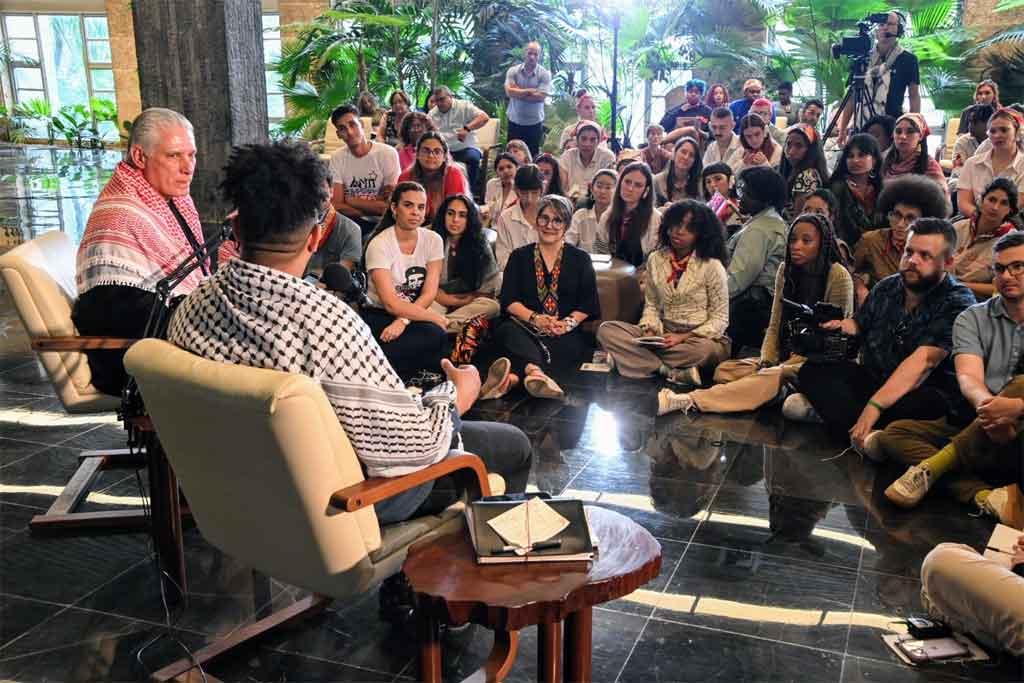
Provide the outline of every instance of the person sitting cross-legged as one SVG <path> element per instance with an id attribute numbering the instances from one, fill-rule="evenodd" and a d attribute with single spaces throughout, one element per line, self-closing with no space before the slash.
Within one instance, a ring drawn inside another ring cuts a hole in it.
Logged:
<path id="1" fill-rule="evenodd" d="M 438 290 L 432 307 L 434 311 L 446 316 L 449 333 L 458 333 L 468 321 L 481 315 L 487 319 L 496 318 L 501 311 L 494 295 L 498 281 L 498 271 L 493 252 L 484 234 L 480 213 L 470 196 L 463 194 L 455 194 L 445 199 L 440 205 L 433 222 L 433 229 L 443 240 L 445 249 Z"/>
<path id="2" fill-rule="evenodd" d="M 821 301 L 840 307 L 846 317 L 853 313 L 853 281 L 843 264 L 830 222 L 825 217 L 815 214 L 803 214 L 796 218 L 789 229 L 787 256 L 777 272 L 769 325 L 761 349 L 760 357 L 725 361 L 715 371 L 716 386 L 680 394 L 664 388 L 659 394 L 659 415 L 675 410 L 723 413 L 755 410 L 783 395 L 784 387 L 794 383 L 800 368 L 806 359 L 794 350 L 787 323 L 793 319 L 783 305 L 783 299 L 811 307 Z"/>
<path id="3" fill-rule="evenodd" d="M 481 393 L 481 399 L 498 398 L 515 385 L 520 377 L 527 392 L 536 398 L 562 398 L 565 392 L 547 373 L 575 369 L 588 355 L 592 346 L 579 326 L 583 321 L 600 316 L 595 272 L 589 254 L 564 241 L 572 218 L 572 205 L 564 197 L 548 195 L 540 199 L 537 216 L 537 242 L 516 248 L 510 256 L 504 272 L 500 298 L 504 318 L 495 328 L 492 341 L 481 350 L 481 358 L 489 356 L 496 359 L 490 364 Z"/>
<path id="4" fill-rule="evenodd" d="M 1002 237 L 994 244 L 994 282 L 999 295 L 967 309 L 956 318 L 953 331 L 953 353 L 960 390 L 973 408 L 974 419 L 967 425 L 954 414 L 930 421 L 903 420 L 892 423 L 877 437 L 882 451 L 896 461 L 910 466 L 906 473 L 885 490 L 886 498 L 903 507 L 914 507 L 939 480 L 961 503 L 973 504 L 996 518 L 1001 518 L 1008 499 L 1006 486 L 1019 480 L 1021 465 L 1019 435 L 1024 411 L 1024 355 L 1018 353 L 1024 320 L 1024 233 L 1014 231 Z"/>
<path id="5" fill-rule="evenodd" d="M 445 248 L 441 236 L 429 228 L 422 227 L 427 201 L 425 189 L 416 182 L 402 181 L 392 192 L 388 209 L 394 220 L 393 226 L 377 232 L 367 244 L 364 261 L 369 280 L 367 296 L 371 305 L 363 307 L 362 314 L 390 363 L 403 379 L 408 380 L 421 370 L 438 372 L 446 341 L 447 317 L 431 308 L 438 291 Z"/>
<path id="6" fill-rule="evenodd" d="M 820 417 L 835 437 L 848 437 L 856 449 L 870 456 L 877 452 L 877 430 L 898 419 L 936 419 L 944 416 L 962 400 L 948 356 L 952 347 L 953 322 L 961 312 L 976 301 L 970 290 L 948 273 L 956 245 L 956 232 L 947 220 L 923 217 L 912 224 L 900 264 L 900 272 L 879 282 L 853 317 L 824 323 L 822 327 L 860 338 L 861 363 L 807 361 L 798 372 L 799 393 L 787 397 L 782 410 L 788 419 L 805 420 Z"/>
<path id="7" fill-rule="evenodd" d="M 659 231 L 659 248 L 648 256 L 644 312 L 638 325 L 617 321 L 606 321 L 598 328 L 598 340 L 613 358 L 617 370 L 623 377 L 644 378 L 659 372 L 674 380 L 697 386 L 701 383 L 699 368 L 714 365 L 729 357 L 730 345 L 725 333 L 728 323 L 728 289 L 725 265 L 727 257 L 724 241 L 724 227 L 707 205 L 693 200 L 685 200 L 671 205 L 663 215 Z M 637 338 L 660 335 L 665 344 L 656 347 L 637 344 Z"/>

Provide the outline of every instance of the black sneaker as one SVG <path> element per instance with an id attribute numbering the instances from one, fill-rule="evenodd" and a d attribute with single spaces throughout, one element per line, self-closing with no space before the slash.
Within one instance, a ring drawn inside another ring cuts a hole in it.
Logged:
<path id="1" fill-rule="evenodd" d="M 399 572 L 383 581 L 379 589 L 379 614 L 381 619 L 394 625 L 406 624 L 412 620 L 415 607 L 413 590 L 404 572 Z"/>

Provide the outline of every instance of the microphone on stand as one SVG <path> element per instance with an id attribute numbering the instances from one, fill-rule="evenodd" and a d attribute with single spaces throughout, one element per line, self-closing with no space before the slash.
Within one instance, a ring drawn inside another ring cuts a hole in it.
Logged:
<path id="1" fill-rule="evenodd" d="M 320 280 L 328 290 L 338 293 L 344 301 L 360 306 L 369 306 L 370 303 L 365 293 L 347 268 L 337 263 L 327 264 L 324 269 Z"/>

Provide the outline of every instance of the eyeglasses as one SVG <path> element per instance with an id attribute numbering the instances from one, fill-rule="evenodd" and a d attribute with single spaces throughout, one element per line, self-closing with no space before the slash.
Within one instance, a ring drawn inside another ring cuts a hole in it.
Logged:
<path id="1" fill-rule="evenodd" d="M 1020 277 L 1024 272 L 1024 261 L 1015 261 L 1008 264 L 993 263 L 991 267 L 991 271 L 996 278 L 1008 272 L 1013 277 Z"/>
<path id="2" fill-rule="evenodd" d="M 418 154 L 422 156 L 433 157 L 441 157 L 445 154 L 445 150 L 442 148 L 428 148 L 422 147 L 418 150 Z"/>
<path id="3" fill-rule="evenodd" d="M 565 221 L 560 217 L 550 217 L 545 214 L 539 214 L 536 218 L 536 222 L 538 226 L 545 226 L 551 223 L 557 226 L 565 226 Z"/>
<path id="4" fill-rule="evenodd" d="M 920 217 L 913 214 L 905 214 L 893 209 L 887 215 L 888 219 L 893 223 L 898 223 L 908 225 L 912 223 Z"/>

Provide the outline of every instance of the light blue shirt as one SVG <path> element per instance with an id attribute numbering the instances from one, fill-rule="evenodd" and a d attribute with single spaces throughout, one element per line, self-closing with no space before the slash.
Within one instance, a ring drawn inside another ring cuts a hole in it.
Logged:
<path id="1" fill-rule="evenodd" d="M 986 301 L 969 307 L 957 316 L 953 330 L 953 355 L 968 354 L 980 357 L 984 360 L 986 386 L 992 394 L 998 394 L 1013 378 L 1024 348 L 1024 325 L 1019 325 L 1007 314 L 1002 297 L 997 295 Z"/>
<path id="2" fill-rule="evenodd" d="M 551 73 L 539 64 L 535 68 L 533 74 L 526 74 L 524 64 L 519 64 L 508 68 L 505 84 L 524 89 L 538 89 L 550 95 L 551 89 Z M 544 101 L 537 102 L 529 101 L 519 98 L 509 98 L 507 113 L 509 121 L 522 126 L 535 125 L 544 121 Z"/>

